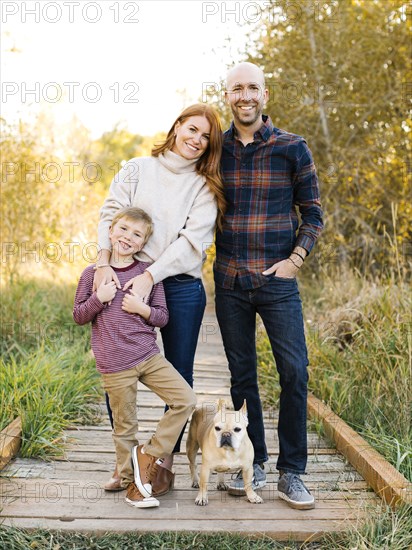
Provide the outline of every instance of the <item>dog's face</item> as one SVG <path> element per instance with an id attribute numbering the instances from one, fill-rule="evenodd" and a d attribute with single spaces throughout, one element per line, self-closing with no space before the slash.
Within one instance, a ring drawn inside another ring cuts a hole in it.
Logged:
<path id="1" fill-rule="evenodd" d="M 224 447 L 232 448 L 236 450 L 239 449 L 242 440 L 246 433 L 246 429 L 248 424 L 246 402 L 239 411 L 226 410 L 225 406 L 220 401 L 217 413 L 214 418 L 213 428 L 216 439 L 217 448 Z"/>

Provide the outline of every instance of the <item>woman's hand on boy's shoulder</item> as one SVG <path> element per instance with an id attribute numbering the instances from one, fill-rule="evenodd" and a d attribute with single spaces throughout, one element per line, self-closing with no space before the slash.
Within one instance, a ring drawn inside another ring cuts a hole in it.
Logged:
<path id="1" fill-rule="evenodd" d="M 132 287 L 134 294 L 141 296 L 143 302 L 147 303 L 154 284 L 153 279 L 151 275 L 147 270 L 141 274 L 136 276 L 131 279 L 124 285 L 123 290 L 125 291 L 131 287 Z"/>
<path id="2" fill-rule="evenodd" d="M 120 282 L 115 272 L 111 266 L 97 267 L 97 263 L 94 274 L 93 285 L 93 290 L 96 290 L 100 286 L 102 282 L 107 283 L 113 281 L 117 288 L 121 288 Z"/>

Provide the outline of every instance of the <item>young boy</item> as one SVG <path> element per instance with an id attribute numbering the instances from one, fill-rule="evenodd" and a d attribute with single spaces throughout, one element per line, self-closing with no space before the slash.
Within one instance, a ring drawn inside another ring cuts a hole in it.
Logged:
<path id="1" fill-rule="evenodd" d="M 116 451 L 116 459 L 122 486 L 127 488 L 126 503 L 141 508 L 159 506 L 159 501 L 153 497 L 151 485 L 163 456 L 171 453 L 182 429 L 196 404 L 195 394 L 189 385 L 169 362 L 162 356 L 156 343 L 156 327 L 163 327 L 168 322 L 168 314 L 162 282 L 154 285 L 147 304 L 132 290 L 128 292 L 118 289 L 113 281 L 107 284 L 102 283 L 96 291 L 92 291 L 95 266 L 89 266 L 82 272 L 76 293 L 73 316 L 77 324 L 92 323 L 92 347 L 96 360 L 96 367 L 102 375 L 104 388 L 108 395 L 114 418 L 114 431 L 113 435 Z M 120 210 L 113 219 L 110 229 L 110 238 L 112 249 L 110 264 L 116 272 L 122 286 L 131 278 L 143 272 L 149 264 L 134 259 L 134 254 L 141 250 L 152 232 L 152 221 L 149 215 L 139 208 L 131 207 Z M 169 408 L 159 422 L 155 433 L 145 445 L 138 446 L 136 435 L 138 428 L 136 410 L 137 380 L 142 382 L 168 404 Z"/>

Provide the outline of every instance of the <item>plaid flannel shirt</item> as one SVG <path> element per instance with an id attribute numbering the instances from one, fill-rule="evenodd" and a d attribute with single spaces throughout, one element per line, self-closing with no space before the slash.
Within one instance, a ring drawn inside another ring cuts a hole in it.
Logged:
<path id="1" fill-rule="evenodd" d="M 214 266 L 215 283 L 224 288 L 233 289 L 236 276 L 242 289 L 258 288 L 267 282 L 268 278 L 261 273 L 275 263 L 288 257 L 295 246 L 302 246 L 309 254 L 323 226 L 318 180 L 312 156 L 304 138 L 274 127 L 270 118 L 263 115 L 263 125 L 254 135 L 254 141 L 245 147 L 237 137 L 234 123 L 224 134 L 222 161 L 222 171 L 228 207 L 225 216 L 222 232 L 216 231 L 216 258 Z M 301 218 L 299 223 L 298 210 Z"/>

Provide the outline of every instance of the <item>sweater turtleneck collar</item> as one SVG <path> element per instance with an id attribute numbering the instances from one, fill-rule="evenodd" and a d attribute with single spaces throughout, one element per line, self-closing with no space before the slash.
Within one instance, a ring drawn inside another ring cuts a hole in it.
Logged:
<path id="1" fill-rule="evenodd" d="M 172 172 L 177 174 L 181 173 L 196 172 L 196 164 L 199 159 L 189 160 L 175 153 L 170 150 L 168 150 L 158 156 L 160 163 Z"/>

